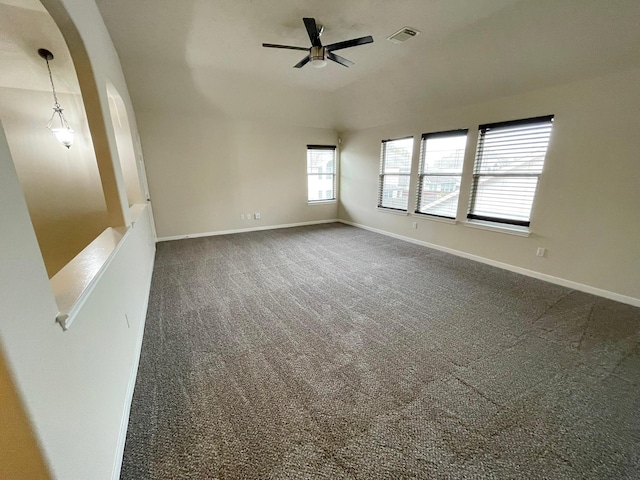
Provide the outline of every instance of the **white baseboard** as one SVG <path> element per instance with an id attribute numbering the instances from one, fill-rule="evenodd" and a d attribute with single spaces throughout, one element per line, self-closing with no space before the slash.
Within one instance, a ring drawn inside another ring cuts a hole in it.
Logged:
<path id="1" fill-rule="evenodd" d="M 339 222 L 339 219 L 330 219 L 326 220 L 322 220 L 275 225 L 263 226 L 249 228 L 217 231 L 182 235 L 164 237 L 160 237 L 156 240 L 159 242 L 193 238 L 232 234 L 268 230 L 313 225 Z"/>
<path id="2" fill-rule="evenodd" d="M 640 307 L 640 299 L 620 294 L 588 285 L 561 278 L 486 258 L 461 251 L 434 244 L 375 228 L 349 221 L 340 219 L 339 222 L 356 227 L 402 240 L 476 261 L 555 284 L 595 295 L 630 305 Z"/>
<path id="3" fill-rule="evenodd" d="M 114 465 L 112 472 L 112 480 L 119 480 L 120 478 L 128 426 L 131 408 L 141 353 L 147 313 L 149 303 L 151 283 L 152 280 L 155 255 L 152 255 L 149 271 L 146 282 L 146 288 L 147 294 L 142 307 L 140 326 L 136 340 L 134 355 L 134 361 L 131 370 L 125 400 L 125 408 L 122 415 Z"/>

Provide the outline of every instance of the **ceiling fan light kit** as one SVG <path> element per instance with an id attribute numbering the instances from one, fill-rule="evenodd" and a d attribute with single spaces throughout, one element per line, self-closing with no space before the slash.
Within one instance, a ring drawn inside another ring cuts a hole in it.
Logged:
<path id="1" fill-rule="evenodd" d="M 314 18 L 302 18 L 312 46 L 308 48 L 276 44 L 262 43 L 263 47 L 307 51 L 308 55 L 295 65 L 294 68 L 301 68 L 308 63 L 315 67 L 321 68 L 327 65 L 327 59 L 337 63 L 345 67 L 354 66 L 353 62 L 334 53 L 334 51 L 374 42 L 372 36 L 367 36 L 323 46 L 321 42 L 320 38 L 324 30 L 324 26 L 318 25 Z"/>
<path id="2" fill-rule="evenodd" d="M 323 47 L 311 47 L 310 56 L 310 64 L 317 68 L 321 68 L 326 67 L 327 63 L 325 59 L 325 52 Z"/>

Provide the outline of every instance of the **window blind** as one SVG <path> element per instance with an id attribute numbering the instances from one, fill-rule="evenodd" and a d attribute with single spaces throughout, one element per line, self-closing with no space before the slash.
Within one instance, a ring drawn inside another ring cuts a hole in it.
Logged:
<path id="1" fill-rule="evenodd" d="M 381 146 L 381 154 L 379 184 L 378 207 L 407 211 L 411 169 L 411 163 L 413 151 L 413 136 L 404 138 L 389 140 L 383 140 Z"/>
<path id="2" fill-rule="evenodd" d="M 552 129 L 553 115 L 535 118 L 483 125 L 479 127 L 480 134 L 475 162 L 468 218 L 474 220 L 482 220 L 528 227 L 530 223 L 530 216 L 539 178 L 542 171 Z"/>
<path id="3" fill-rule="evenodd" d="M 307 173 L 308 201 L 310 202 L 336 199 L 336 146 L 314 145 L 307 145 Z"/>
<path id="4" fill-rule="evenodd" d="M 424 134 L 421 141 L 419 176 L 416 213 L 427 214 L 447 218 L 455 219 L 457 211 L 464 158 L 468 129 Z"/>

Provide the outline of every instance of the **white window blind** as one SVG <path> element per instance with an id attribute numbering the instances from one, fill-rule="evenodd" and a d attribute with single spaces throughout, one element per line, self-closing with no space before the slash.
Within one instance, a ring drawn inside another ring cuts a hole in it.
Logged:
<path id="1" fill-rule="evenodd" d="M 425 214 L 447 218 L 455 219 L 457 211 L 467 135 L 468 130 L 456 130 L 452 131 L 423 134 L 421 144 L 418 189 L 416 213 Z"/>
<path id="2" fill-rule="evenodd" d="M 484 125 L 479 126 L 480 134 L 475 163 L 468 218 L 472 220 L 481 220 L 529 227 L 530 217 L 539 177 L 542 171 L 553 125 L 553 115 L 528 119 Z"/>
<path id="3" fill-rule="evenodd" d="M 413 137 L 408 137 L 404 138 L 391 140 L 383 140 L 381 147 L 381 158 L 379 184 L 378 207 L 407 211 L 408 205 L 408 198 L 413 148 Z"/>
<path id="4" fill-rule="evenodd" d="M 311 145 L 307 145 L 307 170 L 308 202 L 332 200 L 336 199 L 336 146 Z"/>

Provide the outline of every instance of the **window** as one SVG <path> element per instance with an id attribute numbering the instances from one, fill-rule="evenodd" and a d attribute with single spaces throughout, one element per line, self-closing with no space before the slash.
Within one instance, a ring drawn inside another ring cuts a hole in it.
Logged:
<path id="1" fill-rule="evenodd" d="M 528 227 L 530 223 L 530 215 L 535 195 L 539 177 L 542 171 L 552 128 L 553 116 L 535 118 L 479 126 L 480 134 L 475 163 L 468 218 L 472 220 L 481 220 Z"/>
<path id="2" fill-rule="evenodd" d="M 426 214 L 453 219 L 456 217 L 464 158 L 468 130 L 457 130 L 453 131 L 425 134 L 422 135 L 418 189 L 418 196 L 416 213 Z"/>
<path id="3" fill-rule="evenodd" d="M 379 190 L 378 207 L 400 210 L 406 211 L 408 206 L 408 198 L 410 179 L 411 164 L 413 148 L 413 136 L 399 139 L 382 141 L 381 150 L 381 162 L 379 182 Z"/>
<path id="4" fill-rule="evenodd" d="M 307 145 L 307 170 L 308 202 L 318 201 L 335 200 L 336 182 L 336 146 Z"/>

